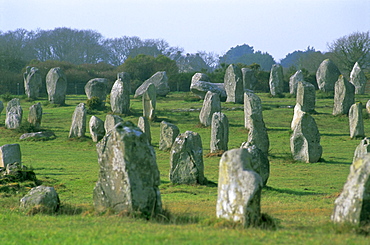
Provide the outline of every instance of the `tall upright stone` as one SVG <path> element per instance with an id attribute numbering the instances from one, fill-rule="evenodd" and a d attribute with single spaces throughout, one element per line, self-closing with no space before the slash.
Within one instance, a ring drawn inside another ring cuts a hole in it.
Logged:
<path id="1" fill-rule="evenodd" d="M 358 62 L 356 62 L 350 74 L 350 81 L 355 87 L 355 94 L 364 94 L 367 81 L 367 79 Z"/>
<path id="2" fill-rule="evenodd" d="M 89 121 L 89 131 L 93 142 L 97 142 L 101 140 L 103 138 L 105 134 L 104 121 L 97 117 L 96 116 L 92 116 Z"/>
<path id="3" fill-rule="evenodd" d="M 303 82 L 304 80 L 304 79 L 303 75 L 302 70 L 298 70 L 297 72 L 290 77 L 289 84 L 290 94 L 294 95 L 298 94 L 297 93 L 298 82 Z"/>
<path id="4" fill-rule="evenodd" d="M 49 70 L 46 77 L 46 84 L 49 102 L 54 104 L 63 105 L 65 104 L 65 99 L 67 88 L 67 79 L 64 73 L 60 67 L 56 67 Z"/>
<path id="5" fill-rule="evenodd" d="M 151 133 L 150 124 L 149 120 L 145 117 L 139 117 L 137 126 L 146 134 L 149 142 L 151 145 Z"/>
<path id="6" fill-rule="evenodd" d="M 4 168 L 9 164 L 16 163 L 22 163 L 22 158 L 21 154 L 20 145 L 18 144 L 5 144 L 7 145 L 0 146 L 0 167 Z"/>
<path id="7" fill-rule="evenodd" d="M 300 105 L 302 111 L 310 113 L 315 112 L 316 96 L 315 88 L 313 84 L 307 82 L 301 81 L 299 81 L 297 86 L 296 103 Z"/>
<path id="8" fill-rule="evenodd" d="M 212 117 L 211 126 L 211 134 L 210 147 L 210 151 L 211 153 L 215 153 L 221 151 L 227 151 L 228 149 L 229 133 L 229 124 L 228 119 L 226 115 L 220 112 L 215 112 Z"/>
<path id="9" fill-rule="evenodd" d="M 200 123 L 204 125 L 205 126 L 210 126 L 212 121 L 212 117 L 215 112 L 220 112 L 221 110 L 221 103 L 219 95 L 215 93 L 209 91 L 206 95 L 203 102 L 203 105 L 200 112 L 199 117 Z"/>
<path id="10" fill-rule="evenodd" d="M 243 94 L 244 92 L 242 74 L 240 68 L 233 64 L 230 64 L 226 70 L 224 78 L 224 84 L 227 96 L 226 102 L 241 103 L 243 103 Z"/>
<path id="11" fill-rule="evenodd" d="M 256 83 L 257 83 L 257 79 L 254 70 L 249 68 L 243 68 L 241 69 L 242 73 L 243 85 L 244 90 L 252 90 Z"/>
<path id="12" fill-rule="evenodd" d="M 99 98 L 101 102 L 101 106 L 104 106 L 105 104 L 106 97 L 108 92 L 107 93 L 108 87 L 108 79 L 104 78 L 93 78 L 86 83 L 85 87 L 84 87 L 87 98 L 90 99 L 93 97 L 97 97 Z"/>
<path id="13" fill-rule="evenodd" d="M 269 81 L 270 93 L 272 96 L 276 96 L 282 94 L 283 92 L 283 70 L 282 66 L 278 64 L 273 64 L 270 73 Z"/>
<path id="14" fill-rule="evenodd" d="M 153 216 L 162 212 L 162 205 L 160 192 L 158 187 L 160 184 L 160 176 L 156 160 L 154 148 L 148 143 L 147 136 L 138 128 L 128 122 L 118 124 L 97 144 L 98 160 L 100 166 L 99 177 L 93 192 L 94 208 L 99 211 L 111 209 L 117 212 L 135 213 L 139 212 L 148 217 Z"/>
<path id="15" fill-rule="evenodd" d="M 320 65 L 316 73 L 316 82 L 317 80 L 318 87 L 321 91 L 326 92 L 334 91 L 334 86 L 338 78 L 341 74 L 337 66 L 329 59 L 325 59 Z"/>
<path id="16" fill-rule="evenodd" d="M 154 120 L 156 117 L 155 113 L 156 107 L 156 95 L 157 95 L 155 86 L 153 85 L 155 84 L 149 84 L 149 85 L 147 88 L 147 89 L 142 96 L 143 110 L 143 116 L 147 118 L 149 119 L 147 120 Z"/>
<path id="17" fill-rule="evenodd" d="M 29 99 L 36 99 L 39 95 L 39 91 L 41 87 L 42 83 L 42 78 L 38 68 L 34 67 L 27 66 L 26 68 L 26 72 L 23 75 L 24 79 L 24 83 L 25 93 Z"/>
<path id="18" fill-rule="evenodd" d="M 354 154 L 352 163 L 353 162 L 355 162 L 358 158 L 362 158 L 368 153 L 370 153 L 370 138 L 368 137 L 364 137 L 356 148 Z"/>
<path id="19" fill-rule="evenodd" d="M 87 113 L 86 108 L 84 103 L 80 103 L 80 104 L 76 106 L 75 110 L 72 116 L 72 123 L 70 129 L 69 136 L 67 137 L 72 138 L 78 138 L 83 137 L 85 136 L 86 128 L 86 115 Z"/>
<path id="20" fill-rule="evenodd" d="M 348 115 L 349 110 L 352 105 L 354 104 L 355 100 L 355 90 L 354 85 L 349 82 L 348 81 L 344 76 L 340 75 L 338 81 L 335 83 L 334 100 L 333 115 L 339 115 L 343 114 Z"/>
<path id="21" fill-rule="evenodd" d="M 170 88 L 168 84 L 168 78 L 165 71 L 158 71 L 160 72 L 156 72 L 153 76 L 148 79 L 140 86 L 136 89 L 134 97 L 135 98 L 142 96 L 145 92 L 150 84 L 154 84 L 158 96 L 165 96 L 170 92 Z"/>
<path id="22" fill-rule="evenodd" d="M 206 74 L 202 73 L 195 73 L 192 78 L 190 87 L 190 91 L 199 97 L 199 98 L 204 99 L 205 96 L 208 91 L 219 94 L 220 98 L 221 101 L 225 101 L 227 97 L 224 85 L 224 83 L 211 83 L 209 78 Z"/>
<path id="23" fill-rule="evenodd" d="M 159 149 L 163 151 L 170 150 L 175 140 L 180 133 L 180 131 L 178 127 L 174 124 L 168 122 L 162 121 L 160 125 L 160 134 Z"/>
<path id="24" fill-rule="evenodd" d="M 119 123 L 124 121 L 120 116 L 111 114 L 107 114 L 105 119 L 104 124 L 105 132 L 107 133 L 113 129 L 115 125 Z"/>
<path id="25" fill-rule="evenodd" d="M 6 128 L 11 129 L 16 129 L 20 127 L 22 122 L 23 112 L 23 110 L 20 104 L 20 102 L 18 98 L 14 98 L 8 102 L 6 110 L 6 115 L 5 124 Z"/>
<path id="26" fill-rule="evenodd" d="M 38 102 L 30 107 L 29 109 L 28 122 L 36 129 L 40 129 L 42 118 L 42 116 L 43 112 L 42 107 L 40 102 Z"/>
<path id="27" fill-rule="evenodd" d="M 127 72 L 122 72 L 117 75 L 117 79 L 114 84 L 111 90 L 110 97 L 110 102 L 111 108 L 113 113 L 122 114 L 129 114 L 130 110 L 130 93 L 131 89 L 130 82 L 130 76 Z"/>
<path id="28" fill-rule="evenodd" d="M 173 144 L 171 149 L 170 162 L 170 169 L 169 178 L 172 183 L 181 184 L 205 184 L 208 182 L 204 176 L 203 151 L 201 138 L 199 134 L 191 131 L 187 131 L 184 133 L 179 135 L 175 140 Z"/>
<path id="29" fill-rule="evenodd" d="M 362 104 L 361 102 L 357 102 L 350 107 L 349 114 L 349 119 L 350 137 L 352 138 L 356 138 L 360 137 L 362 138 L 365 136 L 363 119 L 362 112 Z"/>

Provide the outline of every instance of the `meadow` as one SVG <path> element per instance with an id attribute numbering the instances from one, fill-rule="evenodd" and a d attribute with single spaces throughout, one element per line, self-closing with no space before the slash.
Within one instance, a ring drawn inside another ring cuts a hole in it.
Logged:
<path id="1" fill-rule="evenodd" d="M 369 244 L 368 229 L 347 225 L 335 225 L 330 222 L 330 216 L 333 210 L 335 198 L 340 194 L 347 177 L 355 148 L 360 143 L 360 139 L 350 139 L 349 134 L 348 116 L 332 116 L 333 99 L 318 93 L 316 105 L 317 114 L 313 115 L 320 130 L 323 153 L 321 161 L 317 163 L 304 163 L 295 161 L 291 158 L 289 139 L 292 132 L 290 128 L 295 102 L 294 97 L 272 98 L 264 93 L 258 93 L 262 101 L 264 119 L 270 139 L 270 178 L 262 192 L 261 211 L 274 220 L 276 227 L 244 229 L 241 225 L 216 218 L 216 209 L 219 156 L 209 155 L 211 127 L 202 127 L 199 123 L 199 111 L 202 106 L 202 100 L 197 100 L 190 92 L 171 93 L 164 98 L 157 98 L 157 120 L 151 123 L 152 144 L 155 149 L 161 180 L 160 188 L 163 206 L 170 215 L 162 219 L 147 220 L 109 212 L 98 213 L 93 210 L 92 195 L 99 169 L 95 144 L 91 139 L 87 128 L 86 137 L 81 139 L 67 139 L 72 115 L 77 103 L 86 102 L 86 95 L 67 95 L 66 106 L 53 106 L 44 98 L 34 101 L 21 100 L 25 121 L 28 115 L 28 109 L 33 103 L 41 102 L 43 109 L 42 129 L 55 131 L 57 138 L 49 141 L 19 141 L 21 132 L 4 128 L 5 115 L 4 110 L 0 117 L 0 145 L 18 143 L 21 147 L 23 164 L 34 169 L 39 183 L 55 187 L 61 200 L 61 208 L 57 214 L 25 213 L 19 209 L 19 200 L 33 186 L 29 183 L 14 183 L 0 186 L 0 244 L 246 244 Z M 197 132 L 201 135 L 203 147 L 205 176 L 209 181 L 209 185 L 196 185 L 192 186 L 171 184 L 168 177 L 170 153 L 158 150 L 160 126 L 162 120 L 176 124 L 182 133 L 188 130 Z M 244 116 L 243 105 L 222 102 L 222 111 L 228 117 L 230 125 L 229 149 L 239 148 L 242 142 L 247 141 L 248 133 L 244 126 Z M 142 104 L 140 99 L 131 98 L 131 115 L 121 117 L 135 123 L 142 114 Z M 92 111 L 88 116 L 88 121 L 93 114 L 103 120 L 108 111 Z M 370 132 L 370 120 L 364 109 L 365 133 Z M 367 95 L 356 95 L 356 101 L 361 101 L 365 105 L 368 99 Z"/>

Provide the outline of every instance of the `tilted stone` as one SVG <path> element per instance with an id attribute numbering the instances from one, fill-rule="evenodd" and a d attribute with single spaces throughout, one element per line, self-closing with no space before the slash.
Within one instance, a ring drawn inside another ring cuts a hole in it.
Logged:
<path id="1" fill-rule="evenodd" d="M 128 73 L 124 72 L 117 74 L 118 78 L 115 82 L 111 90 L 110 97 L 110 102 L 111 108 L 113 113 L 122 114 L 129 114 L 130 110 L 130 93 L 131 89 L 130 82 L 130 77 Z"/>
<path id="2" fill-rule="evenodd" d="M 316 73 L 316 79 L 318 86 L 318 87 L 321 91 L 326 92 L 334 91 L 334 86 L 338 78 L 341 74 L 339 70 L 335 64 L 329 59 L 325 59 L 320 65 Z"/>
<path id="3" fill-rule="evenodd" d="M 115 125 L 119 123 L 124 121 L 120 116 L 111 114 L 107 114 L 105 119 L 104 124 L 105 132 L 107 133 L 112 129 L 113 129 Z"/>
<path id="4" fill-rule="evenodd" d="M 85 136 L 86 128 L 86 114 L 87 112 L 84 103 L 80 103 L 80 104 L 76 106 L 75 110 L 72 116 L 72 123 L 70 129 L 69 135 L 68 137 L 70 138 L 83 137 Z"/>
<path id="5" fill-rule="evenodd" d="M 108 79 L 104 78 L 93 78 L 87 82 L 84 88 L 85 89 L 85 93 L 88 99 L 90 99 L 93 97 L 97 97 L 99 98 L 101 102 L 101 106 L 104 106 L 105 104 L 106 97 L 108 92 L 107 93 L 108 87 Z"/>
<path id="6" fill-rule="evenodd" d="M 23 110 L 20 104 L 20 102 L 18 98 L 14 98 L 8 102 L 6 110 L 6 117 L 5 124 L 6 128 L 11 129 L 16 129 L 20 127 L 22 122 L 23 112 Z"/>
<path id="7" fill-rule="evenodd" d="M 139 117 L 138 121 L 138 125 L 137 125 L 147 136 L 149 142 L 151 145 L 151 133 L 150 124 L 149 120 L 145 117 Z"/>
<path id="8" fill-rule="evenodd" d="M 354 85 L 348 82 L 346 78 L 343 77 L 345 76 L 340 75 L 338 81 L 335 83 L 334 100 L 333 115 L 339 115 L 343 114 L 348 115 L 350 108 L 355 102 L 355 93 Z"/>
<path id="9" fill-rule="evenodd" d="M 89 131 L 93 142 L 97 142 L 101 140 L 103 138 L 105 134 L 104 121 L 97 117 L 96 116 L 92 116 L 89 121 Z"/>
<path id="10" fill-rule="evenodd" d="M 224 86 L 226 91 L 227 97 L 226 102 L 241 103 L 243 103 L 243 95 L 244 91 L 243 84 L 243 80 L 241 70 L 236 65 L 230 64 L 226 70 L 224 78 Z"/>
<path id="11" fill-rule="evenodd" d="M 350 107 L 349 114 L 349 123 L 350 133 L 350 137 L 353 138 L 361 137 L 361 138 L 365 136 L 363 119 L 362 114 L 362 104 L 361 102 L 357 102 Z"/>
<path id="12" fill-rule="evenodd" d="M 245 126 L 249 131 L 252 127 L 252 121 L 254 120 L 263 121 L 262 108 L 262 104 L 261 100 L 257 94 L 250 92 L 245 92 L 244 95 L 244 116 Z"/>
<path id="13" fill-rule="evenodd" d="M 55 139 L 56 137 L 55 133 L 52 131 L 48 130 L 46 131 L 42 131 L 38 132 L 28 133 L 23 134 L 20 136 L 20 140 L 32 139 L 37 140 L 41 140 L 43 141 Z"/>
<path id="14" fill-rule="evenodd" d="M 301 105 L 300 106 L 302 111 L 310 113 L 315 112 L 316 97 L 316 93 L 314 85 L 310 83 L 302 81 L 299 81 L 297 86 L 296 103 Z"/>
<path id="15" fill-rule="evenodd" d="M 296 95 L 297 91 L 298 82 L 300 82 L 304 81 L 304 79 L 303 75 L 302 70 L 298 70 L 295 74 L 290 77 L 289 84 L 290 94 Z"/>
<path id="16" fill-rule="evenodd" d="M 43 185 L 32 188 L 20 201 L 20 207 L 23 209 L 30 209 L 34 207 L 36 207 L 42 211 L 45 212 L 50 212 L 52 213 L 57 211 L 60 205 L 60 200 L 58 195 L 54 188 L 55 187 L 52 187 L 42 186 Z"/>
<path id="17" fill-rule="evenodd" d="M 43 112 L 42 107 L 40 102 L 39 102 L 36 104 L 32 105 L 29 109 L 28 121 L 35 129 L 39 129 L 41 125 L 42 117 Z"/>
<path id="18" fill-rule="evenodd" d="M 278 64 L 273 64 L 271 70 L 270 69 L 269 85 L 270 89 L 270 93 L 272 96 L 276 96 L 283 93 L 283 70 L 282 66 Z"/>
<path id="19" fill-rule="evenodd" d="M 65 99 L 67 88 L 67 79 L 64 73 L 60 67 L 56 67 L 49 70 L 46 77 L 46 84 L 49 102 L 55 104 L 64 105 L 65 103 Z"/>
<path id="20" fill-rule="evenodd" d="M 149 119 L 147 120 L 154 120 L 156 117 L 155 113 L 156 107 L 156 95 L 157 95 L 155 86 L 153 85 L 155 84 L 149 84 L 149 85 L 147 88 L 147 89 L 142 96 L 143 110 L 143 116 L 147 118 Z"/>
<path id="21" fill-rule="evenodd" d="M 204 125 L 205 126 L 209 126 L 211 125 L 213 113 L 222 111 L 221 110 L 221 103 L 219 95 L 217 93 L 213 93 L 209 91 L 206 95 L 204 99 L 202 108 L 201 109 L 199 116 L 200 123 Z"/>
<path id="22" fill-rule="evenodd" d="M 227 151 L 228 149 L 229 133 L 229 124 L 228 119 L 226 115 L 220 112 L 215 112 L 212 117 L 211 126 L 211 133 L 210 148 L 210 152 L 213 153 L 221 151 Z"/>
<path id="23" fill-rule="evenodd" d="M 16 162 L 21 163 L 22 161 L 20 145 L 18 144 L 7 144 L 0 147 L 0 167 L 5 167 L 9 164 Z"/>
<path id="24" fill-rule="evenodd" d="M 165 96 L 170 92 L 170 88 L 168 84 L 168 78 L 165 71 L 160 71 L 156 73 L 155 73 L 152 77 L 148 79 L 140 86 L 139 86 L 135 92 L 135 94 L 134 98 L 136 98 L 143 95 L 147 88 L 151 83 L 155 85 L 157 95 L 161 96 Z"/>
<path id="25" fill-rule="evenodd" d="M 168 122 L 162 121 L 160 125 L 160 134 L 159 149 L 165 151 L 171 149 L 173 143 L 177 137 L 180 133 L 180 131 L 178 127 L 174 124 Z"/>
<path id="26" fill-rule="evenodd" d="M 257 81 L 256 74 L 255 76 L 255 71 L 249 68 L 242 68 L 241 70 L 242 74 L 243 86 L 244 90 L 252 90 L 255 85 L 256 85 Z"/>
<path id="27" fill-rule="evenodd" d="M 225 101 L 227 96 L 226 93 L 225 86 L 224 88 L 224 83 L 211 83 L 209 78 L 206 74 L 202 73 L 195 73 L 192 78 L 190 87 L 190 91 L 199 97 L 199 98 L 204 99 L 205 96 L 208 91 L 219 94 L 220 98 L 221 101 Z"/>
<path id="28" fill-rule="evenodd" d="M 358 62 L 356 62 L 350 74 L 350 81 L 355 87 L 355 94 L 364 94 L 365 92 L 365 88 L 367 81 L 367 79 Z"/>
<path id="29" fill-rule="evenodd" d="M 42 78 L 38 68 L 34 67 L 27 66 L 26 68 L 26 72 L 23 75 L 24 79 L 24 83 L 25 93 L 29 99 L 36 99 L 39 95 L 39 91 L 42 85 Z"/>
<path id="30" fill-rule="evenodd" d="M 360 144 L 356 147 L 353 158 L 353 161 L 351 162 L 355 162 L 358 158 L 362 158 L 363 157 L 368 153 L 370 153 L 370 139 L 369 137 L 365 137 L 365 138 L 361 140 Z"/>

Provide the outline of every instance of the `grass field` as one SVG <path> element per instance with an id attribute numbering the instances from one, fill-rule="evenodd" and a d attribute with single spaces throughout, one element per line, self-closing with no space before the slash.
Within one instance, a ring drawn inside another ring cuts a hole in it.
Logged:
<path id="1" fill-rule="evenodd" d="M 19 141 L 19 131 L 4 129 L 5 112 L 0 115 L 0 145 L 15 143 L 20 143 L 21 147 L 23 164 L 34 169 L 37 177 L 44 185 L 55 186 L 62 203 L 61 211 L 56 215 L 39 214 L 29 215 L 19 210 L 19 200 L 32 186 L 22 183 L 20 189 L 10 189 L 0 185 L 0 190 L 7 190 L 0 193 L 0 244 L 247 244 L 369 244 L 369 239 L 365 230 L 347 225 L 333 225 L 330 221 L 334 201 L 341 191 L 347 177 L 355 148 L 361 139 L 351 140 L 349 136 L 348 116 L 332 116 L 333 98 L 317 99 L 315 119 L 321 134 L 321 142 L 323 153 L 321 162 L 308 164 L 292 161 L 289 142 L 291 132 L 290 128 L 295 102 L 295 98 L 271 98 L 266 94 L 259 94 L 264 108 L 263 114 L 270 140 L 270 177 L 262 193 L 261 211 L 273 218 L 277 225 L 277 229 L 261 229 L 257 228 L 243 229 L 240 225 L 216 219 L 217 185 L 197 186 L 174 185 L 169 182 L 169 152 L 158 151 L 160 122 L 164 120 L 176 124 L 182 132 L 189 130 L 199 133 L 202 139 L 204 155 L 210 152 L 210 127 L 200 127 L 198 115 L 203 101 L 192 100 L 191 93 L 171 93 L 165 98 L 157 98 L 157 120 L 151 123 L 152 143 L 155 148 L 162 183 L 160 187 L 163 205 L 172 215 L 170 219 L 162 221 L 138 219 L 111 213 L 99 214 L 93 211 L 92 193 L 99 174 L 96 149 L 87 130 L 86 138 L 71 140 L 67 138 L 73 112 L 77 103 L 86 102 L 86 96 L 78 95 L 67 95 L 66 106 L 56 107 L 48 104 L 46 98 L 31 102 L 21 101 L 24 112 L 24 121 L 28 115 L 28 108 L 34 103 L 39 102 L 43 103 L 43 113 L 42 128 L 54 131 L 58 138 L 50 141 Z M 244 126 L 244 118 L 243 105 L 222 102 L 223 111 L 229 119 L 230 126 L 229 149 L 240 147 L 241 143 L 247 140 L 248 134 Z M 218 183 L 218 167 L 220 156 L 204 157 L 205 176 L 210 182 Z M 132 115 L 122 118 L 136 123 L 142 112 L 141 99 L 131 99 Z M 370 120 L 364 110 L 365 133 L 370 132 Z M 88 121 L 93 114 L 104 121 L 106 112 L 99 111 L 88 116 Z M 356 100 L 365 104 L 369 98 L 365 95 L 356 96 Z"/>

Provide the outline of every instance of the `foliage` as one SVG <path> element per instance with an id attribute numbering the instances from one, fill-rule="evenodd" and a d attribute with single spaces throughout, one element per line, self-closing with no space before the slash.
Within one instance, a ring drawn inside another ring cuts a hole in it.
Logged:
<path id="1" fill-rule="evenodd" d="M 98 110 L 99 110 L 103 109 L 102 102 L 100 98 L 95 96 L 91 97 L 93 98 L 87 99 L 86 104 L 87 107 L 89 111 Z"/>

